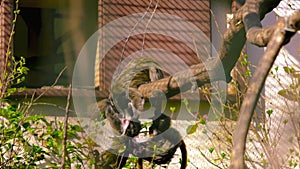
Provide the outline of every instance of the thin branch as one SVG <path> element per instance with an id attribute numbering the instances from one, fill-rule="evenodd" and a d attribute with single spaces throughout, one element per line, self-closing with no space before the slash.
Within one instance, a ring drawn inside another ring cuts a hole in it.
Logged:
<path id="1" fill-rule="evenodd" d="M 139 17 L 139 19 L 132 28 L 127 37 L 124 43 L 121 54 L 120 61 L 121 62 L 124 58 L 125 49 L 126 49 L 128 42 L 132 34 L 136 28 L 144 18 L 147 14 L 150 9 L 150 8 L 152 4 L 152 0 L 150 0 L 149 4 L 145 12 L 144 13 L 140 19 Z"/>
<path id="2" fill-rule="evenodd" d="M 45 89 L 47 90 L 45 90 L 38 96 L 32 101 L 35 102 L 40 98 L 52 88 L 58 83 L 58 81 L 62 75 L 63 73 L 67 68 L 68 67 L 64 67 L 60 72 L 58 76 L 56 78 L 53 84 L 48 88 Z"/>
<path id="3" fill-rule="evenodd" d="M 65 116 L 63 132 L 64 132 L 63 135 L 62 152 L 62 159 L 61 168 L 64 169 L 66 164 L 64 163 L 66 163 L 65 159 L 66 161 L 67 151 L 66 147 L 67 141 L 67 131 L 68 123 L 69 113 L 70 101 L 72 88 L 70 87 L 72 86 L 70 83 L 69 88 L 69 90 L 67 100 L 65 112 Z"/>
<path id="4" fill-rule="evenodd" d="M 211 161 L 200 149 L 200 152 L 203 158 L 204 156 L 205 160 L 215 167 L 220 168 L 218 169 L 223 169 L 221 167 Z"/>
<path id="5" fill-rule="evenodd" d="M 144 30 L 142 43 L 142 47 L 141 56 L 145 55 L 144 54 L 144 48 L 146 36 L 146 33 L 150 23 L 151 22 L 154 15 L 158 7 L 159 1 L 161 0 L 158 0 L 156 3 L 156 4 L 153 11 L 152 12 L 150 18 L 149 18 Z"/>
<path id="6" fill-rule="evenodd" d="M 216 29 L 217 30 L 220 37 L 223 37 L 223 32 L 222 34 L 221 29 L 217 21 L 216 15 L 215 17 L 213 10 L 212 12 L 212 9 L 210 9 L 210 14 L 212 18 L 214 25 L 215 23 Z"/>
<path id="7" fill-rule="evenodd" d="M 49 106 L 57 108 L 57 109 L 65 111 L 66 110 L 65 107 L 60 106 L 54 103 L 42 102 L 36 102 L 38 103 L 33 103 L 32 106 L 37 106 L 41 105 L 45 106 Z M 69 110 L 69 112 L 76 113 L 74 110 Z"/>
<path id="8" fill-rule="evenodd" d="M 257 131 L 256 131 L 254 126 L 252 125 L 251 124 L 252 130 L 252 131 L 256 137 L 258 141 L 259 140 L 260 140 L 260 144 L 263 148 L 263 150 L 267 157 L 270 162 L 271 166 L 273 166 L 273 168 L 279 168 L 279 162 L 278 164 L 279 160 L 277 154 L 272 151 L 272 148 L 270 144 L 265 140 L 264 139 L 266 138 L 262 138 Z M 277 167 L 274 167 L 275 166 Z"/>
<path id="9" fill-rule="evenodd" d="M 35 98 L 36 92 L 35 93 L 36 89 L 34 92 L 31 97 L 31 98 L 30 102 L 26 105 L 25 110 L 24 110 L 26 114 L 28 114 L 30 109 L 34 103 L 36 103 L 38 99 L 39 99 L 52 88 L 55 86 L 65 70 L 68 68 L 66 67 L 64 67 L 60 72 L 59 74 L 52 85 L 50 86 L 52 87 L 50 87 L 45 90 L 39 95 Z"/>
<path id="10" fill-rule="evenodd" d="M 5 56 L 4 69 L 1 73 L 0 79 L 3 84 L 1 85 L 3 85 L 0 90 L 1 90 L 0 97 L 2 100 L 4 96 L 8 87 L 9 87 L 9 82 L 8 78 L 10 77 L 6 77 L 8 66 L 8 62 L 10 57 L 12 53 L 11 48 L 13 47 L 11 47 L 13 39 L 15 33 L 16 21 L 18 17 L 19 13 L 19 1 L 17 0 L 15 2 L 15 7 L 12 25 L 11 24 L 9 39 L 7 45 L 6 53 Z M 8 1 L 2 0 L 0 8 L 4 8 L 5 3 L 9 3 L 12 1 Z"/>

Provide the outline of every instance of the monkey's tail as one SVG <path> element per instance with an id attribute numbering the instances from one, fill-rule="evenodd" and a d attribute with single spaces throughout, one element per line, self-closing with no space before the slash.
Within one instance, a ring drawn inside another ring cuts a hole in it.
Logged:
<path id="1" fill-rule="evenodd" d="M 185 142 L 182 140 L 181 139 L 180 147 L 182 159 L 181 160 L 181 165 L 180 169 L 186 169 L 187 165 L 187 151 Z"/>

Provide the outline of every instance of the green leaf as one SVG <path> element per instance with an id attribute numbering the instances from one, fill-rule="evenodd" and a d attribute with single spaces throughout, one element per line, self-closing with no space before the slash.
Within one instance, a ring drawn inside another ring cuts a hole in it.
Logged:
<path id="1" fill-rule="evenodd" d="M 209 148 L 209 152 L 212 153 L 213 153 L 215 149 L 212 147 L 213 148 Z"/>
<path id="2" fill-rule="evenodd" d="M 201 118 L 199 122 L 200 124 L 205 125 L 206 124 L 206 120 L 202 118 Z"/>
<path id="3" fill-rule="evenodd" d="M 20 12 L 20 10 L 14 10 L 14 14 L 19 14 Z"/>
<path id="4" fill-rule="evenodd" d="M 227 137 L 226 140 L 227 141 L 225 142 L 232 143 L 232 138 L 231 137 Z"/>
<path id="5" fill-rule="evenodd" d="M 287 99 L 292 101 L 296 101 L 300 98 L 299 94 L 296 94 L 298 93 L 292 91 L 288 89 L 283 89 L 279 91 L 278 94 L 283 97 Z"/>
<path id="6" fill-rule="evenodd" d="M 197 123 L 189 126 L 188 125 L 187 131 L 186 129 L 187 134 L 192 134 L 196 132 L 198 125 Z"/>
<path id="7" fill-rule="evenodd" d="M 251 76 L 251 70 L 247 70 L 245 73 L 246 78 L 247 77 Z"/>
<path id="8" fill-rule="evenodd" d="M 46 123 L 48 123 L 46 119 L 47 118 L 41 117 L 40 120 Z"/>
<path id="9" fill-rule="evenodd" d="M 292 67 L 283 67 L 284 71 L 289 74 L 293 74 L 295 71 L 296 70 Z"/>
<path id="10" fill-rule="evenodd" d="M 26 129 L 32 125 L 28 122 L 26 122 L 21 125 Z"/>
<path id="11" fill-rule="evenodd" d="M 7 67 L 11 67 L 11 62 L 8 62 L 7 65 Z"/>
<path id="12" fill-rule="evenodd" d="M 226 153 L 222 152 L 221 155 L 222 158 L 224 159 L 226 157 Z"/>
<path id="13" fill-rule="evenodd" d="M 59 131 L 58 130 L 54 130 L 51 134 L 52 137 L 55 138 L 59 138 Z"/>
<path id="14" fill-rule="evenodd" d="M 273 112 L 273 110 L 267 110 L 266 113 L 270 116 Z"/>
<path id="15" fill-rule="evenodd" d="M 20 78 L 18 78 L 16 83 L 19 84 L 22 82 Z"/>
<path id="16" fill-rule="evenodd" d="M 296 89 L 296 86 L 294 84 L 290 84 L 289 87 L 292 89 Z"/>
<path id="17" fill-rule="evenodd" d="M 170 110 L 173 114 L 175 112 L 176 108 L 177 107 L 170 107 Z"/>
<path id="18" fill-rule="evenodd" d="M 185 97 L 183 100 L 183 102 L 185 105 L 186 107 L 188 105 L 188 101 Z"/>
<path id="19" fill-rule="evenodd" d="M 78 125 L 74 125 L 70 128 L 73 128 L 71 129 L 77 132 L 81 132 L 82 131 L 82 127 Z"/>
<path id="20" fill-rule="evenodd" d="M 122 153 L 125 152 L 126 148 L 126 146 L 122 146 L 124 147 L 120 149 L 119 148 L 118 153 Z"/>
<path id="21" fill-rule="evenodd" d="M 7 94 L 10 95 L 16 92 L 18 90 L 15 88 L 10 88 L 7 90 Z"/>

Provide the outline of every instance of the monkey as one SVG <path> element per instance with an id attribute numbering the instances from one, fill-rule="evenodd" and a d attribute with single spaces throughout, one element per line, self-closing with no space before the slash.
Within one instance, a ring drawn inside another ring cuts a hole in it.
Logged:
<path id="1" fill-rule="evenodd" d="M 156 155 L 154 158 L 146 158 L 144 159 L 148 161 L 152 161 L 156 164 L 165 164 L 171 161 L 172 158 L 178 147 L 180 148 L 181 152 L 182 159 L 181 160 L 181 165 L 180 169 L 185 169 L 187 165 L 187 152 L 185 143 L 182 139 L 180 133 L 175 129 L 171 127 L 171 118 L 168 116 L 162 113 L 159 117 L 155 119 L 149 129 L 149 133 L 151 134 L 158 135 L 162 135 L 161 137 L 165 139 L 175 146 L 171 148 L 165 152 L 161 154 Z M 140 158 L 138 163 L 142 163 Z"/>
<path id="2" fill-rule="evenodd" d="M 115 131 L 121 135 L 125 135 L 133 137 L 139 132 L 132 130 L 133 126 L 135 126 L 136 130 L 139 130 L 141 128 L 138 124 L 141 122 L 137 119 L 139 119 L 139 115 L 141 112 L 144 106 L 144 99 L 141 94 L 136 90 L 138 89 L 130 88 L 129 91 L 124 91 L 120 93 L 113 93 L 106 99 L 104 99 L 98 102 L 98 108 L 100 109 L 100 113 L 104 114 L 104 119 L 105 117 L 108 121 L 110 125 Z M 126 131 L 129 126 L 132 128 L 128 129 L 132 131 L 130 135 L 128 131 Z"/>
<path id="3" fill-rule="evenodd" d="M 171 125 L 171 118 L 168 116 L 162 113 L 161 114 L 162 108 L 162 102 L 165 96 L 164 93 L 158 90 L 154 90 L 153 92 L 152 90 L 151 96 L 149 99 L 150 102 L 152 107 L 154 108 L 154 116 L 152 119 L 153 122 L 150 128 L 149 129 L 149 134 L 151 135 L 155 135 L 160 134 L 167 130 Z"/>
<path id="4" fill-rule="evenodd" d="M 155 91 L 152 91 L 151 96 L 149 99 L 151 106 L 155 109 L 154 112 L 153 122 L 149 129 L 149 134 L 153 136 L 154 135 L 159 135 L 161 134 L 163 138 L 172 143 L 176 145 L 167 151 L 161 154 L 157 155 L 153 158 L 152 157 L 146 158 L 138 158 L 137 168 L 142 169 L 143 167 L 143 159 L 156 164 L 165 164 L 171 161 L 172 158 L 178 147 L 180 148 L 182 155 L 181 165 L 181 169 L 185 169 L 187 165 L 187 152 L 185 143 L 182 139 L 179 132 L 175 129 L 174 128 L 170 128 L 171 126 L 171 118 L 163 113 L 161 113 L 162 111 L 162 102 L 165 98 L 165 94 L 161 91 L 157 90 L 153 90 Z M 158 80 L 162 78 L 163 78 L 163 74 L 161 70 L 156 68 L 150 65 L 149 70 L 149 77 L 151 82 Z"/>
<path id="5" fill-rule="evenodd" d="M 158 138 L 171 142 L 174 146 L 165 152 L 161 154 L 157 154 L 154 158 L 150 157 L 146 158 L 138 158 L 137 169 L 143 169 L 143 160 L 147 160 L 156 164 L 166 164 L 172 159 L 175 152 L 178 147 L 180 148 L 182 154 L 181 169 L 185 169 L 187 164 L 187 154 L 186 147 L 184 142 L 181 138 L 180 134 L 175 128 L 170 128 L 171 124 L 171 118 L 163 113 L 158 113 L 157 110 L 155 114 L 159 116 L 153 118 L 153 122 L 148 132 L 157 135 L 161 135 L 163 136 Z M 141 125 L 139 119 L 133 119 L 129 120 L 124 123 L 122 119 L 116 111 L 110 104 L 108 100 L 105 100 L 107 108 L 106 117 L 112 126 L 116 130 L 117 130 L 119 134 L 131 137 L 132 138 L 138 135 L 141 129 Z M 134 154 L 133 150 L 139 148 L 145 150 L 142 146 L 137 144 L 133 146 L 129 138 L 129 143 L 125 145 L 129 148 L 129 149 L 117 155 L 110 152 L 110 150 L 102 154 L 103 158 L 103 162 L 102 167 L 110 168 L 117 168 L 121 169 L 125 165 L 127 160 L 130 153 Z M 105 157 L 109 157 L 108 156 L 118 160 L 114 164 L 113 161 L 105 162 Z M 126 127 L 123 126 L 126 124 Z M 144 146 L 147 148 L 148 146 Z"/>
<path id="6" fill-rule="evenodd" d="M 185 143 L 182 139 L 180 133 L 175 129 L 171 127 L 171 118 L 163 113 L 161 113 L 162 104 L 161 101 L 163 100 L 164 94 L 163 92 L 159 91 L 153 91 L 150 98 L 149 99 L 151 103 L 151 107 L 152 105 L 155 109 L 154 112 L 153 122 L 149 129 L 149 132 L 150 136 L 156 136 L 156 138 L 154 138 L 153 142 L 168 142 L 172 145 L 175 145 L 166 151 L 160 154 L 156 154 L 154 157 L 138 158 L 137 168 L 142 169 L 143 167 L 143 160 L 148 160 L 146 161 L 152 162 L 159 165 L 162 164 L 166 164 L 170 162 L 174 155 L 178 147 L 180 148 L 182 157 L 181 162 L 181 168 L 179 169 L 185 169 L 187 165 L 187 151 Z M 153 146 L 145 144 L 142 144 L 135 146 L 139 148 L 134 152 L 138 156 L 147 153 L 145 149 L 146 149 Z"/>
<path id="7" fill-rule="evenodd" d="M 165 152 L 161 154 L 157 154 L 154 158 L 150 157 L 146 158 L 138 158 L 137 169 L 143 169 L 143 160 L 149 161 L 159 165 L 168 163 L 172 158 L 178 147 L 180 148 L 182 154 L 181 169 L 185 169 L 187 164 L 187 154 L 186 147 L 184 142 L 181 138 L 180 134 L 175 128 L 170 128 L 171 124 L 171 118 L 163 113 L 160 113 L 161 110 L 157 109 L 159 110 L 155 110 L 155 115 L 153 118 L 153 122 L 149 129 L 149 133 L 155 135 L 162 135 L 162 137 L 157 137 L 164 140 L 170 142 L 175 146 Z M 113 128 L 121 135 L 127 136 L 133 138 L 138 135 L 141 129 L 141 124 L 139 120 L 134 118 L 128 119 L 121 118 L 118 111 L 107 98 L 106 100 L 102 101 L 106 106 L 106 117 Z M 127 160 L 130 153 L 134 154 L 133 151 L 139 148 L 145 151 L 145 149 L 140 144 L 133 145 L 129 138 L 127 145 L 125 146 L 128 147 L 124 152 L 117 155 L 113 154 L 109 151 L 103 154 L 106 156 L 114 156 L 114 159 L 118 159 L 115 163 L 111 164 L 105 163 L 102 165 L 109 167 L 113 166 L 112 168 L 121 168 L 125 165 Z M 126 111 L 133 111 L 131 106 L 134 105 L 126 104 L 129 106 L 125 109 L 129 109 Z M 144 147 L 149 147 L 148 145 Z"/>
<path id="8" fill-rule="evenodd" d="M 161 114 L 159 117 L 154 120 L 153 121 L 153 122 L 149 129 L 149 134 L 152 135 L 156 135 L 160 134 L 164 132 L 168 129 L 170 128 L 171 124 L 171 118 L 168 116 L 164 114 Z"/>
<path id="9" fill-rule="evenodd" d="M 107 119 L 111 127 L 118 133 L 122 135 L 124 135 L 127 127 L 130 125 L 130 122 L 136 124 L 136 122 L 139 122 L 139 116 L 144 105 L 144 98 L 140 95 L 142 94 L 136 94 L 137 93 L 136 89 L 130 89 L 131 96 L 128 95 L 130 94 L 125 94 L 125 92 L 111 96 L 107 99 L 103 99 L 97 103 L 97 105 L 100 110 L 100 117 L 95 115 L 91 116 L 94 117 L 100 120 Z M 94 113 L 94 106 L 92 105 L 90 109 L 91 109 L 92 113 Z M 131 97 L 132 99 L 128 99 L 128 97 Z M 136 93 L 134 97 L 134 94 L 131 93 Z"/>
<path id="10" fill-rule="evenodd" d="M 97 103 L 101 114 L 104 114 L 104 118 L 107 119 L 107 120 L 112 128 L 113 128 L 115 132 L 120 134 L 124 134 L 126 129 L 129 125 L 129 123 L 130 119 L 126 119 L 122 114 L 120 114 L 118 110 L 115 106 L 110 100 L 111 99 L 103 99 Z M 99 116 L 102 117 L 103 115 Z"/>
<path id="11" fill-rule="evenodd" d="M 152 138 L 150 141 L 138 143 L 136 141 L 132 146 L 132 147 L 136 147 L 132 153 L 135 156 L 139 157 L 138 160 L 137 167 L 138 169 L 142 169 L 143 167 L 143 160 L 145 160 L 158 165 L 164 164 L 168 164 L 172 159 L 178 147 L 179 149 L 180 147 L 181 155 L 181 164 L 180 169 L 185 169 L 187 165 L 187 152 L 185 143 L 182 139 L 180 133 L 175 129 L 171 127 L 163 133 L 162 134 Z M 165 151 L 161 151 L 157 152 L 156 151 L 153 147 L 154 145 L 163 150 L 165 149 Z M 150 156 L 152 155 L 148 153 L 155 153 L 155 156 Z M 149 157 L 142 157 L 146 155 Z M 165 144 L 167 147 L 164 148 Z M 172 147 L 168 147 L 171 145 L 172 145 Z"/>
<path id="12" fill-rule="evenodd" d="M 101 100 L 98 104 L 99 110 L 105 111 L 105 115 L 111 127 L 120 135 L 120 140 L 125 139 L 125 146 L 130 147 L 127 142 L 131 140 L 129 138 L 137 136 L 140 132 L 141 128 L 141 123 L 136 117 L 132 117 L 134 112 L 133 107 L 129 100 L 122 98 L 126 94 L 120 94 L 122 95 L 116 96 L 115 102 L 110 98 Z M 116 168 L 121 169 L 125 165 L 129 155 L 130 149 L 126 148 L 124 152 L 117 154 L 111 153 L 117 150 L 110 149 L 101 154 L 101 164 L 97 165 L 101 168 Z M 120 102 L 118 101 L 122 101 L 118 109 L 114 103 Z M 129 114 L 128 118 L 125 114 Z M 122 137 L 126 135 L 128 137 Z M 119 143 L 116 143 L 118 147 Z"/>
<path id="13" fill-rule="evenodd" d="M 105 115 L 112 127 L 122 136 L 126 136 L 131 137 L 127 139 L 126 149 L 122 154 L 118 155 L 116 164 L 109 164 L 117 168 L 122 168 L 126 163 L 127 158 L 130 153 L 138 157 L 142 157 L 135 153 L 140 149 L 143 151 L 143 147 L 140 143 L 135 143 L 133 138 L 137 136 L 141 129 L 141 124 L 139 120 L 140 115 L 143 111 L 145 100 L 142 95 L 138 90 L 139 86 L 145 83 L 152 82 L 163 78 L 163 74 L 157 65 L 149 58 L 143 58 L 133 61 L 132 65 L 128 65 L 128 69 L 124 70 L 118 77 L 114 78 L 114 86 L 111 91 L 111 97 L 105 101 L 106 108 L 105 109 Z M 165 96 L 163 92 L 159 91 L 154 91 L 151 103 L 155 109 L 152 126 L 149 129 L 149 133 L 159 137 L 152 139 L 161 139 L 158 141 L 167 141 L 175 145 L 165 152 L 154 157 L 144 158 L 138 158 L 138 168 L 142 169 L 143 165 L 143 159 L 147 160 L 156 164 L 163 164 L 167 163 L 172 159 L 174 154 L 178 147 L 181 149 L 182 155 L 182 162 L 181 169 L 186 169 L 187 153 L 185 143 L 181 138 L 180 133 L 175 129 L 171 127 L 171 118 L 168 116 L 162 113 L 162 106 L 161 101 Z M 136 72 L 131 70 L 141 70 Z M 127 92 L 123 90 L 127 88 Z M 144 148 L 148 148 L 146 144 Z"/>

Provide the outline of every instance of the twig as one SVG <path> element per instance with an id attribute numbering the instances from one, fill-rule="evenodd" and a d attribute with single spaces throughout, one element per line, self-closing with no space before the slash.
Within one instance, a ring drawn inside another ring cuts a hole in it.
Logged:
<path id="1" fill-rule="evenodd" d="M 60 106 L 54 103 L 42 102 L 36 102 L 38 103 L 33 103 L 32 106 L 36 106 L 41 105 L 54 107 L 60 110 L 66 111 L 64 110 L 66 110 L 65 107 Z M 74 110 L 69 110 L 69 112 L 76 113 Z"/>
<path id="2" fill-rule="evenodd" d="M 67 68 L 68 67 L 64 67 L 60 72 L 59 74 L 52 85 L 48 88 L 47 88 L 38 96 L 32 101 L 35 102 L 40 98 L 47 92 L 56 85 L 58 81 L 62 75 L 63 73 Z"/>
<path id="3" fill-rule="evenodd" d="M 66 143 L 67 145 L 67 132 L 68 122 L 69 112 L 70 100 L 72 88 L 70 87 L 72 86 L 70 83 L 69 88 L 69 90 L 67 100 L 65 112 L 65 118 L 63 132 L 63 141 L 62 146 L 63 144 L 62 150 L 63 148 L 62 155 L 62 159 L 61 168 L 64 169 L 66 164 L 65 163 L 67 162 L 65 162 L 67 154 Z"/>
<path id="4" fill-rule="evenodd" d="M 11 46 L 13 39 L 13 37 L 15 33 L 16 22 L 19 12 L 19 0 L 16 0 L 15 3 L 15 8 L 14 12 L 13 21 L 11 27 L 9 38 L 7 46 L 7 48 L 5 56 L 4 69 L 2 73 L 1 71 L 1 75 L 0 79 L 2 84 L 3 82 L 3 86 L 1 88 L 1 94 L 0 98 L 3 99 L 4 95 L 5 95 L 6 91 L 9 86 L 8 82 L 9 82 L 8 77 L 6 77 L 8 65 L 8 61 L 12 52 L 11 51 Z M 1 5 L 0 7 L 4 7 L 5 0 L 3 0 L 1 1 Z"/>
<path id="5" fill-rule="evenodd" d="M 215 17 L 214 13 L 212 9 L 210 9 L 210 12 L 213 22 L 216 26 L 219 36 L 223 38 L 223 33 L 221 31 L 219 24 L 218 24 L 216 16 Z"/>
<path id="6" fill-rule="evenodd" d="M 68 67 L 64 67 L 60 72 L 59 74 L 52 85 L 50 86 L 52 87 L 50 87 L 45 90 L 39 95 L 35 98 L 35 91 L 33 94 L 31 97 L 31 98 L 30 102 L 26 106 L 25 110 L 25 114 L 28 114 L 29 113 L 29 109 L 31 108 L 33 104 L 37 102 L 37 100 L 41 98 L 46 92 L 56 85 L 58 81 L 62 75 L 62 74 L 66 69 Z"/>
<path id="7" fill-rule="evenodd" d="M 127 46 L 127 44 L 132 34 L 141 21 L 142 21 L 147 14 L 151 6 L 152 2 L 152 0 L 150 0 L 149 5 L 146 10 L 142 16 L 135 24 L 132 28 L 127 37 L 123 46 L 121 55 L 120 59 L 120 63 L 122 61 L 124 56 L 125 50 Z"/>
<path id="8" fill-rule="evenodd" d="M 200 152 L 201 154 L 206 160 L 208 162 L 214 166 L 220 169 L 223 169 L 221 167 L 214 163 L 201 151 Z"/>
<path id="9" fill-rule="evenodd" d="M 143 56 L 144 52 L 144 48 L 146 36 L 146 32 L 149 26 L 150 22 L 151 22 L 154 15 L 158 7 L 159 1 L 161 0 L 158 0 L 156 3 L 156 4 L 153 11 L 152 12 L 150 17 L 145 27 L 143 36 L 142 45 L 142 49 L 141 56 Z"/>

